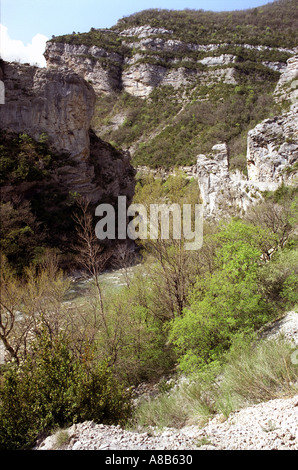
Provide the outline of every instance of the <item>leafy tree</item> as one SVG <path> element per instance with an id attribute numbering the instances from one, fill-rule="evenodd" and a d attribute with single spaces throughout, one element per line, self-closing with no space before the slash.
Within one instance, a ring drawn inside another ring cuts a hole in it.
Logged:
<path id="1" fill-rule="evenodd" d="M 199 277 L 190 295 L 189 305 L 184 311 L 182 316 L 174 319 L 171 326 L 170 337 L 179 355 L 180 368 L 185 371 L 219 358 L 222 353 L 229 348 L 233 337 L 237 332 L 254 330 L 264 324 L 272 314 L 271 309 L 262 296 L 259 289 L 258 279 L 261 260 L 263 240 L 269 234 L 257 227 L 245 224 L 241 221 L 233 221 L 223 228 L 214 236 L 221 242 L 215 255 L 216 270 L 211 274 Z"/>

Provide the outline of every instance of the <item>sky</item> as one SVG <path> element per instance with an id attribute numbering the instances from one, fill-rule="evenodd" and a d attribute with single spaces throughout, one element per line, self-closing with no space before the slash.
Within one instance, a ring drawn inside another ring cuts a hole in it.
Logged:
<path id="1" fill-rule="evenodd" d="M 252 8 L 266 4 L 270 0 L 131 0 L 0 0 L 0 52 L 3 59 L 9 61 L 15 60 L 45 67 L 45 60 L 43 56 L 46 41 L 52 37 L 74 32 L 88 32 L 91 27 L 98 28 L 109 28 L 117 23 L 123 16 L 127 16 L 145 9 L 156 8 L 182 10 L 186 8 L 219 11 L 228 11 Z"/>

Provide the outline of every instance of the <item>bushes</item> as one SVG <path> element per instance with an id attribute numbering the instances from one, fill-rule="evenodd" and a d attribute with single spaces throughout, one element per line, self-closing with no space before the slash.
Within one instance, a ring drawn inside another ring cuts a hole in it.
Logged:
<path id="1" fill-rule="evenodd" d="M 215 236 L 218 244 L 215 256 L 215 263 L 216 269 L 214 273 L 208 273 L 198 278 L 190 296 L 189 305 L 184 311 L 182 316 L 174 319 L 171 326 L 170 337 L 179 353 L 179 367 L 183 372 L 187 372 L 219 358 L 230 346 L 234 335 L 240 331 L 252 331 L 258 328 L 268 321 L 272 312 L 270 304 L 265 301 L 259 289 L 258 280 L 259 264 L 264 247 L 264 241 L 270 242 L 270 235 L 258 227 L 246 224 L 241 221 L 232 221 L 221 229 Z"/>
<path id="2" fill-rule="evenodd" d="M 92 282 L 86 296 L 70 306 L 64 303 L 66 285 L 61 272 L 57 273 L 52 262 L 51 276 L 41 269 L 35 278 L 35 272 L 27 270 L 28 278 L 16 283 L 12 272 L 3 270 L 3 279 L 0 330 L 3 339 L 6 327 L 7 351 L 11 350 L 11 359 L 20 363 L 19 367 L 9 366 L 2 380 L 0 396 L 0 440 L 2 448 L 29 448 L 40 432 L 84 420 L 111 423 L 125 423 L 130 411 L 129 396 L 121 384 L 136 385 L 145 380 L 155 380 L 175 369 L 196 378 L 195 382 L 154 404 L 149 403 L 139 419 L 150 424 L 179 425 L 195 422 L 218 410 L 228 413 L 234 406 L 247 400 L 259 400 L 292 390 L 291 382 L 298 376 L 289 362 L 290 349 L 279 345 L 256 349 L 254 332 L 286 308 L 291 308 L 297 300 L 297 253 L 295 246 L 294 213 L 278 210 L 267 202 L 260 212 L 250 215 L 249 220 L 234 219 L 214 225 L 205 223 L 203 248 L 192 252 L 183 249 L 183 240 L 145 240 L 140 243 L 144 253 L 143 264 L 134 269 L 134 276 L 125 275 L 126 285 L 105 289 L 98 274 L 94 297 Z M 196 183 L 180 174 L 165 181 L 149 177 L 139 181 L 135 201 L 147 204 L 169 201 L 179 203 L 193 203 L 199 201 Z M 223 380 L 214 382 L 224 364 Z M 279 347 L 282 356 L 275 358 Z M 93 261 L 101 263 L 100 256 Z M 17 316 L 23 311 L 23 319 Z"/>
<path id="3" fill-rule="evenodd" d="M 213 145 L 221 141 L 228 142 L 232 159 L 240 154 L 246 154 L 247 131 L 270 114 L 274 107 L 273 100 L 271 95 L 276 81 L 270 74 L 269 79 L 258 81 L 254 66 L 249 67 L 248 76 L 242 70 L 247 62 L 239 65 L 239 79 L 242 84 L 237 87 L 221 83 L 205 85 L 199 83 L 191 88 L 187 104 L 180 95 L 180 91 L 168 86 L 157 87 L 146 100 L 129 97 L 124 93 L 118 96 L 118 101 L 107 104 L 107 99 L 101 98 L 98 101 L 96 116 L 94 120 L 97 130 L 105 140 L 110 140 L 123 147 L 135 147 L 133 155 L 133 164 L 138 165 L 147 165 L 151 167 L 173 167 L 179 165 L 187 165 L 195 163 L 198 154 L 210 152 Z M 101 128 L 102 120 L 106 118 L 112 122 L 116 119 L 118 114 L 127 116 L 125 122 L 117 128 Z M 242 161 L 238 167 L 243 168 Z"/>
<path id="4" fill-rule="evenodd" d="M 106 360 L 98 364 L 92 362 L 92 351 L 87 346 L 85 357 L 77 357 L 72 350 L 68 340 L 62 334 L 53 339 L 44 331 L 34 344 L 33 352 L 18 368 L 11 366 L 4 376 L 0 391 L 0 449 L 26 449 L 33 445 L 39 433 L 76 422 L 91 420 L 100 423 L 114 424 L 125 422 L 130 412 L 129 395 L 115 379 Z"/>
<path id="5" fill-rule="evenodd" d="M 259 342 L 253 337 L 244 338 L 240 336 L 234 341 L 231 349 L 225 359 L 225 365 L 223 371 L 223 379 L 220 388 L 220 395 L 217 401 L 218 409 L 227 415 L 232 411 L 241 407 L 260 402 L 293 395 L 297 392 L 298 369 L 291 359 L 293 348 L 290 343 L 286 341 L 281 337 L 276 340 L 262 340 Z"/>
<path id="6" fill-rule="evenodd" d="M 260 271 L 260 282 L 263 296 L 270 302 L 280 308 L 290 308 L 298 302 L 298 249 L 286 249 L 283 251 L 279 252 L 275 255 L 270 263 L 265 265 Z"/>
<path id="7" fill-rule="evenodd" d="M 295 0 L 281 0 L 258 8 L 229 12 L 217 12 L 187 9 L 182 11 L 159 9 L 151 9 L 145 10 L 119 20 L 114 29 L 122 29 L 149 24 L 153 27 L 165 28 L 174 32 L 171 38 L 179 39 L 186 42 L 203 44 L 210 43 L 228 43 L 233 42 L 245 44 L 261 44 L 279 47 L 295 47 L 297 14 Z M 283 28 L 280 31 L 280 20 L 282 16 Z"/>
<path id="8" fill-rule="evenodd" d="M 170 391 L 148 401 L 140 403 L 134 414 L 133 425 L 142 427 L 151 426 L 182 427 L 186 425 L 200 425 L 217 413 L 221 413 L 227 417 L 231 413 L 246 406 L 277 398 L 293 396 L 297 393 L 298 368 L 291 360 L 293 350 L 290 344 L 282 339 L 272 341 L 268 340 L 257 341 L 256 336 L 246 336 L 240 335 L 234 340 L 231 350 L 222 358 L 221 363 L 214 363 L 185 381 L 178 383 L 176 387 Z"/>

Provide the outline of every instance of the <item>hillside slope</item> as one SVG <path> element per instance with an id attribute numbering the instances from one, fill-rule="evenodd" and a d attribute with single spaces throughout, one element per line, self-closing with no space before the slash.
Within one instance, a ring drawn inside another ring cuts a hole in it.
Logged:
<path id="1" fill-rule="evenodd" d="M 180 429 L 168 428 L 161 431 L 153 428 L 149 431 L 144 432 L 134 432 L 122 429 L 118 426 L 108 426 L 87 422 L 75 425 L 64 431 L 65 442 L 59 444 L 59 432 L 50 436 L 36 446 L 35 450 L 51 450 L 55 449 L 72 450 L 224 450 L 298 450 L 298 395 L 295 396 L 280 398 L 248 406 L 230 414 L 227 419 L 222 415 L 216 415 L 204 426 L 190 425 Z M 265 329 L 263 336 L 274 341 L 281 335 L 298 347 L 298 313 L 293 311 L 284 316 L 281 320 L 275 322 Z"/>
<path id="2" fill-rule="evenodd" d="M 48 66 L 63 66 L 71 68 L 84 77 L 94 88 L 97 94 L 96 111 L 92 125 L 98 135 L 119 147 L 129 149 L 132 155 L 134 165 L 147 165 L 151 167 L 169 167 L 194 164 L 197 154 L 210 152 L 213 145 L 225 141 L 230 147 L 231 163 L 233 168 L 245 169 L 245 159 L 247 132 L 259 122 L 278 113 L 280 109 L 275 103 L 272 95 L 281 73 L 285 69 L 287 60 L 297 52 L 298 39 L 297 35 L 298 13 L 296 0 L 286 0 L 275 2 L 252 10 L 218 13 L 190 10 L 181 11 L 163 10 L 147 10 L 122 19 L 110 30 L 100 30 L 93 28 L 87 33 L 75 33 L 54 38 L 48 42 L 45 54 Z"/>

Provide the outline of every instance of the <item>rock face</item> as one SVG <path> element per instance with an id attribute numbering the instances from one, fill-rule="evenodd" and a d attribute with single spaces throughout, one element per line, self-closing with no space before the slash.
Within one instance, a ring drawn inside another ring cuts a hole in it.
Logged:
<path id="1" fill-rule="evenodd" d="M 17 133 L 26 133 L 38 141 L 42 135 L 46 134 L 50 145 L 57 153 L 68 154 L 75 165 L 61 167 L 54 177 L 73 192 L 77 192 L 86 197 L 93 203 L 99 202 L 105 194 L 117 196 L 121 193 L 131 199 L 134 189 L 134 173 L 130 163 L 129 153 L 117 151 L 90 132 L 90 125 L 94 110 L 96 96 L 92 87 L 81 77 L 72 71 L 58 68 L 42 69 L 24 65 L 5 63 L 1 63 L 2 79 L 5 85 L 5 104 L 0 106 L 0 125 L 2 129 Z"/>
<path id="2" fill-rule="evenodd" d="M 284 100 L 289 100 L 292 105 L 298 102 L 298 55 L 294 55 L 296 56 L 290 58 L 287 62 L 287 67 L 284 69 L 276 88 L 275 95 L 276 101 L 281 102 Z"/>
<path id="3" fill-rule="evenodd" d="M 287 67 L 283 73 L 276 89 L 275 95 L 280 98 L 279 90 L 291 90 L 283 96 L 293 102 L 289 111 L 279 116 L 263 121 L 248 133 L 247 158 L 247 168 L 248 178 L 239 172 L 233 173 L 229 172 L 229 163 L 228 150 L 225 144 L 220 144 L 213 147 L 211 156 L 199 155 L 197 159 L 197 168 L 196 172 L 205 209 L 205 217 L 219 218 L 229 212 L 237 213 L 246 211 L 249 206 L 256 203 L 262 199 L 262 192 L 267 190 L 272 191 L 277 189 L 281 184 L 292 185 L 297 184 L 298 140 L 298 107 L 295 90 L 291 87 L 286 88 L 288 83 L 293 84 L 293 79 L 298 76 L 298 56 L 289 59 Z"/>
<path id="4" fill-rule="evenodd" d="M 124 91 L 134 96 L 146 99 L 156 86 L 170 85 L 177 89 L 181 86 L 192 85 L 199 82 L 211 84 L 218 81 L 228 84 L 237 84 L 234 65 L 237 61 L 237 48 L 261 51 L 276 51 L 294 54 L 294 50 L 244 44 L 233 44 L 235 54 L 226 54 L 225 49 L 231 48 L 231 44 L 199 44 L 189 43 L 173 38 L 173 31 L 146 25 L 126 29 L 122 31 L 98 30 L 107 40 L 107 45 L 102 47 L 64 42 L 63 38 L 47 41 L 45 56 L 48 67 L 61 66 L 71 69 L 91 83 L 97 94 Z M 286 64 L 281 62 L 262 61 L 262 65 L 280 72 L 284 70 Z M 116 35 L 118 47 L 112 48 L 108 45 L 111 34 Z"/>
<path id="5" fill-rule="evenodd" d="M 134 64 L 124 71 L 122 77 L 123 90 L 134 96 L 145 98 L 158 86 L 171 86 L 177 89 L 182 86 L 186 87 L 189 86 L 197 80 L 210 85 L 218 81 L 228 84 L 235 84 L 237 83 L 234 76 L 234 70 L 230 68 L 208 71 L 203 71 L 184 67 L 172 68 L 164 66 L 144 63 Z"/>
<path id="6" fill-rule="evenodd" d="M 228 149 L 226 144 L 220 144 L 213 147 L 213 154 L 208 157 L 204 155 L 199 155 L 197 161 L 197 176 L 198 178 L 201 196 L 205 204 L 208 208 L 208 213 L 212 214 L 217 207 L 218 203 L 218 192 L 226 188 L 230 181 L 229 172 L 229 166 Z"/>
<path id="7" fill-rule="evenodd" d="M 265 120 L 248 133 L 247 167 L 248 171 L 248 179 L 257 187 L 262 190 L 269 189 L 275 189 L 283 183 L 288 184 L 295 184 L 297 177 L 294 167 L 298 160 L 298 104 L 296 96 L 297 94 L 289 84 L 292 85 L 296 77 L 298 77 L 298 55 L 288 60 L 286 69 L 282 74 L 275 91 L 276 100 L 280 101 L 279 90 L 283 89 L 288 91 L 284 97 L 292 103 L 289 111 L 272 119 Z"/>
<path id="8" fill-rule="evenodd" d="M 96 92 L 111 93 L 121 89 L 121 67 L 123 60 L 122 56 L 117 53 L 111 53 L 102 48 L 94 46 L 89 47 L 84 45 L 76 45 L 48 42 L 45 54 L 48 67 L 62 67 L 67 70 L 72 70 L 81 76 L 90 83 Z"/>
<path id="9" fill-rule="evenodd" d="M 58 69 L 42 69 L 16 64 L 4 63 L 3 68 L 3 77 L 5 85 L 5 95 L 6 101 L 5 105 L 0 107 L 1 127 L 18 133 L 23 132 L 28 133 L 37 141 L 42 133 L 46 133 L 58 152 L 68 152 L 73 158 L 83 161 L 88 157 L 90 151 L 89 132 L 95 101 L 95 94 L 91 86 L 71 70 L 65 71 Z"/>
<path id="10" fill-rule="evenodd" d="M 261 189 L 271 189 L 283 183 L 290 184 L 294 182 L 295 176 L 294 172 L 288 172 L 298 160 L 298 105 L 293 105 L 290 112 L 264 121 L 249 132 L 248 137 L 247 168 L 248 168 L 248 179 Z"/>
<path id="11" fill-rule="evenodd" d="M 126 57 L 95 46 L 76 45 L 52 42 L 48 42 L 45 54 L 48 67 L 61 67 L 73 70 L 91 84 L 97 94 L 105 93 L 110 94 L 121 90 L 138 97 L 145 98 L 158 86 L 171 86 L 175 88 L 190 85 L 197 80 L 210 84 L 220 80 L 224 83 L 231 84 L 236 84 L 233 67 L 229 67 L 222 69 L 208 70 L 208 67 L 214 68 L 231 64 L 235 61 L 235 56 L 224 54 L 217 57 L 209 57 L 197 62 L 207 69 L 196 68 L 196 63 L 189 67 L 177 66 L 177 59 L 168 60 L 162 63 L 159 56 L 150 56 L 149 63 L 146 54 L 146 50 L 167 51 L 178 51 L 186 46 L 180 41 L 171 41 L 142 39 L 137 48 L 141 51 Z M 128 47 L 132 48 L 133 44 L 129 42 Z"/>
<path id="12" fill-rule="evenodd" d="M 247 181 L 245 177 L 241 172 L 231 173 L 229 169 L 229 158 L 227 144 L 218 144 L 213 147 L 211 155 L 199 155 L 197 159 L 196 177 L 197 177 L 201 195 L 204 206 L 204 214 L 205 218 L 215 218 L 219 219 L 230 213 L 238 214 L 246 211 L 249 206 L 259 200 L 261 196 L 255 187 Z"/>

